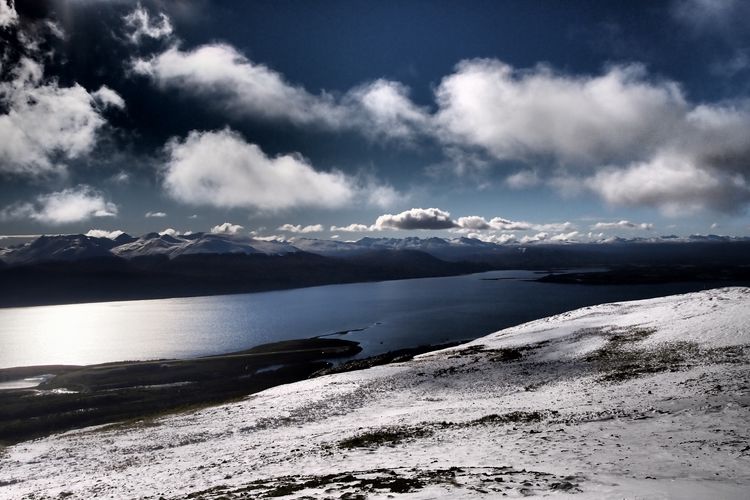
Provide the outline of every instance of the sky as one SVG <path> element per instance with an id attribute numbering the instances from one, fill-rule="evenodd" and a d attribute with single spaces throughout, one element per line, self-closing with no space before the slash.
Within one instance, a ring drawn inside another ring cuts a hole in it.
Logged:
<path id="1" fill-rule="evenodd" d="M 739 0 L 631 1 L 462 1 L 324 2 L 188 0 L 0 0 L 0 236 L 99 232 L 90 234 L 207 231 L 285 238 L 304 237 L 354 239 L 366 236 L 467 236 L 500 243 L 539 241 L 602 241 L 613 236 L 650 238 L 665 235 L 714 234 L 749 236 L 750 221 L 750 3 Z"/>

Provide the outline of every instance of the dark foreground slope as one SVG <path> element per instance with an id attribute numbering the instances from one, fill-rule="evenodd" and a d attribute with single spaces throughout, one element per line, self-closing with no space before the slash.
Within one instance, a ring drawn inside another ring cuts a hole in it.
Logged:
<path id="1" fill-rule="evenodd" d="M 264 291 L 330 284 L 455 275 L 483 271 L 490 268 L 484 263 L 447 262 L 422 252 L 406 250 L 393 251 L 381 250 L 358 255 L 351 258 L 335 258 L 300 252 L 278 255 L 252 254 L 207 254 L 185 255 L 170 259 L 164 256 L 139 257 L 128 260 L 115 257 L 101 257 L 64 262 L 58 261 L 44 262 L 20 266 L 0 268 L 0 307 L 191 296 Z"/>
<path id="2" fill-rule="evenodd" d="M 341 339 L 312 338 L 277 342 L 234 353 L 196 358 L 146 361 L 127 361 L 86 366 L 60 365 L 0 369 L 0 382 L 43 374 L 51 377 L 36 388 L 0 390 L 0 444 L 12 443 L 76 428 L 156 415 L 160 413 L 214 404 L 283 384 L 305 379 L 319 370 L 331 368 L 330 359 L 349 357 L 362 351 L 357 343 Z"/>

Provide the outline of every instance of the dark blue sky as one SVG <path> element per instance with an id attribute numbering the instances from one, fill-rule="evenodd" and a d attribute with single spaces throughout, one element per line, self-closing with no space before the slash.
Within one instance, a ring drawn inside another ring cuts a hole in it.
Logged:
<path id="1" fill-rule="evenodd" d="M 369 232 L 406 235 L 397 224 L 377 224 L 378 215 L 431 206 L 450 213 L 457 230 L 487 239 L 562 237 L 584 241 L 617 234 L 625 236 L 703 233 L 748 235 L 750 132 L 750 33 L 747 3 L 727 0 L 601 2 L 511 1 L 301 2 L 39 0 L 16 2 L 1 30 L 6 60 L 1 69 L 3 82 L 0 135 L 0 234 L 83 232 L 96 228 L 136 233 L 166 229 L 201 231 L 227 221 L 264 235 L 292 235 L 277 230 L 282 224 L 324 226 L 311 236 L 355 238 Z M 87 126 L 75 115 L 61 125 L 61 134 L 49 134 L 37 120 L 46 113 L 73 113 L 61 95 L 78 84 L 84 92 Z M 528 230 L 508 232 L 507 225 L 458 222 L 467 215 L 527 222 Z M 31 60 L 44 74 L 20 87 L 22 62 Z M 42 110 L 40 104 L 18 104 L 52 93 L 58 99 Z M 331 225 L 344 226 L 361 223 L 359 232 L 329 231 Z M 121 103 L 94 93 L 103 86 L 115 92 Z"/>

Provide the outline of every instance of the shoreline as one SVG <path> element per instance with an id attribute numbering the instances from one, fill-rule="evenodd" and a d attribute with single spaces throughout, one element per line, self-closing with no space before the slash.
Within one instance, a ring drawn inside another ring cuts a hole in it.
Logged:
<path id="1" fill-rule="evenodd" d="M 273 387 L 330 374 L 357 370 L 410 359 L 416 355 L 461 344 L 455 342 L 395 350 L 361 359 L 345 359 L 362 352 L 359 343 L 349 340 L 315 337 L 263 344 L 246 350 L 188 359 L 169 359 L 113 362 L 91 365 L 47 365 L 16 367 L 0 369 L 0 384 L 45 375 L 45 380 L 35 387 L 0 389 L 0 445 L 12 445 L 62 432 L 96 425 L 121 424 L 226 403 Z"/>

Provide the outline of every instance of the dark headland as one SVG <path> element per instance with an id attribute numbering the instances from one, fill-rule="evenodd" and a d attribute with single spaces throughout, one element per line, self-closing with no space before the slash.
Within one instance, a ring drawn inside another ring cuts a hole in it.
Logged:
<path id="1" fill-rule="evenodd" d="M 127 361 L 84 366 L 64 365 L 32 366 L 0 369 L 0 383 L 43 375 L 52 376 L 34 388 L 0 390 L 0 444 L 11 444 L 63 431 L 95 425 L 148 419 L 167 413 L 191 410 L 224 402 L 273 387 L 325 374 L 360 369 L 396 361 L 403 361 L 425 352 L 454 344 L 403 349 L 367 358 L 346 361 L 362 350 L 357 342 L 340 339 L 312 338 L 269 343 L 242 351 L 190 359 L 174 359 L 143 361 Z"/>

